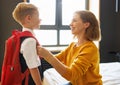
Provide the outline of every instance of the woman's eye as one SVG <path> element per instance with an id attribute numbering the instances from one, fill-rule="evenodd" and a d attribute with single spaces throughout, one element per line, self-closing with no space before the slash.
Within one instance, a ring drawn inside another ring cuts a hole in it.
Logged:
<path id="1" fill-rule="evenodd" d="M 77 20 L 73 19 L 73 22 L 77 22 Z"/>

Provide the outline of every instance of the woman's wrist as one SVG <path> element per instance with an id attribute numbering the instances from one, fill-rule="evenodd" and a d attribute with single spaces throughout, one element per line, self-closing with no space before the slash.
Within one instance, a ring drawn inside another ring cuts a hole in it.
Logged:
<path id="1" fill-rule="evenodd" d="M 53 58 L 54 58 L 52 54 L 50 52 L 49 56 L 46 56 L 45 59 L 47 61 L 50 63 L 53 62 Z"/>

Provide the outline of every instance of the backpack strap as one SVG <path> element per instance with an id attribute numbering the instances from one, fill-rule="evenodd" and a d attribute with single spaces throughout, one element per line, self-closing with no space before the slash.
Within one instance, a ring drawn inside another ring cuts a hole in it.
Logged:
<path id="1" fill-rule="evenodd" d="M 25 78 L 25 85 L 28 85 L 29 77 L 29 73 L 30 75 L 29 69 L 25 69 L 27 70 L 23 73 L 22 80 Z"/>
<path id="2" fill-rule="evenodd" d="M 15 49 L 16 52 L 15 53 L 13 57 L 15 59 L 17 58 L 15 57 L 19 55 L 18 51 L 20 50 L 20 40 L 21 37 L 30 37 L 34 38 L 37 42 L 37 45 L 40 45 L 37 39 L 35 38 L 31 32 L 27 31 L 22 32 L 17 30 L 13 30 L 12 32 L 12 36 L 13 35 L 17 36 L 15 38 L 17 39 L 14 39 L 19 41 L 13 41 L 13 47 L 16 48 L 15 46 L 17 46 L 18 49 L 17 50 Z M 16 60 L 13 60 L 12 64 L 17 63 L 16 61 L 15 63 Z M 14 42 L 19 42 L 19 43 L 16 43 L 19 45 L 14 45 Z M 19 39 L 18 40 L 18 38 L 19 38 Z M 41 58 L 41 57 L 40 56 L 40 58 Z"/>
<path id="3" fill-rule="evenodd" d="M 26 37 L 31 37 L 34 38 L 37 41 L 37 45 L 40 45 L 37 39 L 33 36 L 33 34 L 30 32 L 29 31 L 25 31 L 21 33 L 21 37 L 25 37 L 26 36 Z M 27 35 L 27 36 L 26 35 Z"/>

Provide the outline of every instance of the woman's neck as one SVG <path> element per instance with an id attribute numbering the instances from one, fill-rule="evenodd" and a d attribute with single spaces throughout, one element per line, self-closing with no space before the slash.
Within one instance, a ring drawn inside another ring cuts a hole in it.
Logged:
<path id="1" fill-rule="evenodd" d="M 77 41 L 76 46 L 79 46 L 89 41 L 88 38 L 87 40 L 85 36 L 81 36 L 76 38 L 79 40 Z"/>

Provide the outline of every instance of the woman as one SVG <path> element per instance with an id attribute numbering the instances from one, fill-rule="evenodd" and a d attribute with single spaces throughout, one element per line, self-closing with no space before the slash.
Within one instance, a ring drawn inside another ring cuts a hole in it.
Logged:
<path id="1" fill-rule="evenodd" d="M 99 51 L 97 47 L 96 46 L 93 41 L 97 40 L 99 41 L 101 37 L 99 25 L 97 20 L 94 14 L 89 11 L 76 11 L 73 17 L 72 21 L 70 25 L 71 31 L 74 36 L 75 37 L 77 38 L 77 42 L 72 42 L 66 49 L 62 51 L 54 57 L 52 53 L 44 48 L 42 47 L 38 47 L 38 54 L 41 56 L 53 66 L 65 79 L 69 80 L 72 84 L 73 85 L 102 85 L 101 75 L 99 73 L 99 62 L 100 60 L 99 55 Z"/>

